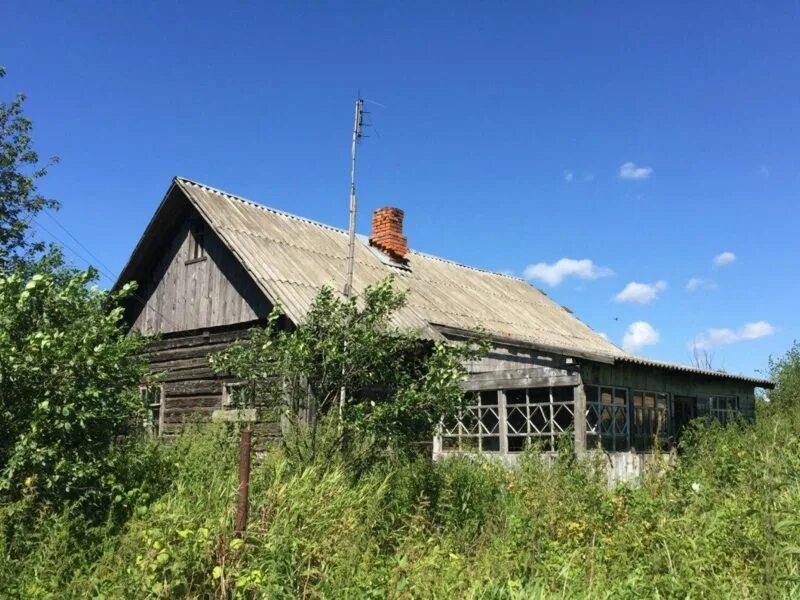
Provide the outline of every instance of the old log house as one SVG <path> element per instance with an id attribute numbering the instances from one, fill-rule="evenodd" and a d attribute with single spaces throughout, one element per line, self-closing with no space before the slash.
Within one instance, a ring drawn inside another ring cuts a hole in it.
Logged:
<path id="1" fill-rule="evenodd" d="M 545 451 L 554 451 L 565 432 L 572 431 L 576 450 L 603 447 L 618 471 L 635 471 L 657 438 L 665 447 L 674 442 L 689 421 L 704 414 L 725 421 L 735 414 L 754 416 L 754 388 L 772 388 L 770 381 L 646 359 L 624 352 L 523 279 L 470 267 L 410 249 L 402 229 L 403 212 L 392 207 L 375 211 L 371 236 L 358 236 L 355 258 L 355 293 L 393 273 L 397 284 L 409 292 L 407 305 L 395 315 L 396 325 L 414 330 L 424 339 L 462 340 L 479 326 L 491 336 L 493 347 L 488 356 L 469 366 L 470 377 L 463 383 L 471 402 L 462 418 L 445 424 L 433 445 L 436 457 L 455 452 L 485 452 L 513 461 L 530 441 L 537 441 Z M 239 392 L 236 382 L 214 376 L 207 358 L 265 320 L 274 304 L 281 303 L 288 324 L 300 322 L 322 286 L 342 290 L 348 237 L 343 230 L 291 215 L 183 178 L 175 178 L 116 283 L 138 281 L 139 291 L 126 312 L 131 328 L 146 335 L 159 334 L 149 357 L 153 371 L 166 371 L 162 385 L 142 390 L 152 409 L 154 430 L 165 435 L 175 434 L 190 415 L 206 415 L 231 403 Z M 277 424 L 262 424 L 265 435 L 281 435 Z"/>

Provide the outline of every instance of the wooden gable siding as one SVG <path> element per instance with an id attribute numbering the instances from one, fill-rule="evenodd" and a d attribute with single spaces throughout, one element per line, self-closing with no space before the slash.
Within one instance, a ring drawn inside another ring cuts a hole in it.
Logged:
<path id="1" fill-rule="evenodd" d="M 134 329 L 146 335 L 195 330 L 253 321 L 266 317 L 271 309 L 270 304 L 240 264 L 207 225 L 204 234 L 205 259 L 192 261 L 190 252 L 192 246 L 191 219 L 196 217 L 190 213 L 181 223 L 169 244 L 165 245 L 162 255 L 151 272 L 140 275 L 138 296 L 142 299 L 136 307 L 137 312 L 132 320 Z"/>

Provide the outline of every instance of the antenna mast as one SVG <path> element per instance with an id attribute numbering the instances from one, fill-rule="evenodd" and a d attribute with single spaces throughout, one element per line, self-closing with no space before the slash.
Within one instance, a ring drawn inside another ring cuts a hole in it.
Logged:
<path id="1" fill-rule="evenodd" d="M 356 160 L 357 142 L 362 137 L 363 114 L 363 99 L 357 98 L 355 105 L 355 113 L 352 137 L 351 158 L 351 181 L 350 192 L 348 240 L 348 251 L 346 267 L 346 279 L 344 289 L 345 299 L 350 300 L 352 296 L 355 244 L 356 212 L 357 208 L 356 187 L 355 179 L 356 175 Z"/>

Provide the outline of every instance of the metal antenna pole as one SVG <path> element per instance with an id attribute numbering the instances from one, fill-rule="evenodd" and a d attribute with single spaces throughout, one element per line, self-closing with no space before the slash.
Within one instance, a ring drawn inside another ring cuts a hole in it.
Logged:
<path id="1" fill-rule="evenodd" d="M 357 143 L 361 136 L 363 112 L 363 99 L 359 98 L 355 104 L 355 114 L 352 138 L 351 155 L 351 179 L 349 212 L 348 247 L 348 251 L 346 269 L 346 279 L 344 289 L 345 299 L 350 300 L 352 296 L 355 244 L 356 213 L 357 209 L 356 186 L 355 180 L 356 174 L 356 159 Z"/>
<path id="2" fill-rule="evenodd" d="M 357 98 L 355 105 L 355 111 L 351 151 L 351 180 L 349 214 L 348 243 L 348 252 L 346 264 L 346 279 L 344 289 L 344 295 L 348 302 L 352 297 L 355 245 L 356 214 L 357 204 L 355 179 L 356 175 L 356 159 L 357 143 L 361 136 L 363 108 L 363 99 Z M 340 390 L 339 408 L 340 432 L 343 428 L 343 415 L 346 402 L 346 388 L 343 384 Z M 347 342 L 343 350 L 347 351 Z"/>

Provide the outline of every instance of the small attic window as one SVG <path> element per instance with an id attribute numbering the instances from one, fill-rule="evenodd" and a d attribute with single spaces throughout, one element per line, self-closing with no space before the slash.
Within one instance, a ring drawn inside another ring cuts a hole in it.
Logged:
<path id="1" fill-rule="evenodd" d="M 187 262 L 188 263 L 204 260 L 206 256 L 205 251 L 205 230 L 204 223 L 200 221 L 192 221 L 190 227 L 190 241 L 189 256 Z"/>

